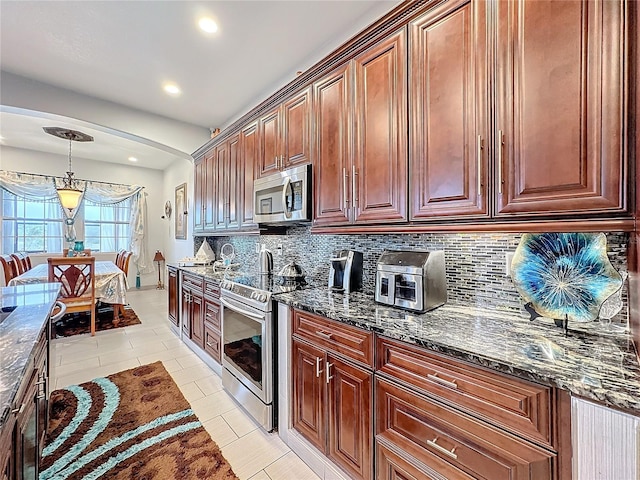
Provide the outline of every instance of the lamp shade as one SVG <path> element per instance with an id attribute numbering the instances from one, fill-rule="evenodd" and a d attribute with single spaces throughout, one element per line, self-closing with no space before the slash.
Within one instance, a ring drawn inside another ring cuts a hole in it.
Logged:
<path id="1" fill-rule="evenodd" d="M 162 253 L 158 250 L 157 250 L 154 257 L 153 261 L 156 262 L 160 262 L 165 261 L 165 259 Z"/>
<path id="2" fill-rule="evenodd" d="M 82 192 L 81 190 L 70 188 L 61 188 L 57 190 L 57 191 L 62 207 L 71 210 L 77 208 Z"/>

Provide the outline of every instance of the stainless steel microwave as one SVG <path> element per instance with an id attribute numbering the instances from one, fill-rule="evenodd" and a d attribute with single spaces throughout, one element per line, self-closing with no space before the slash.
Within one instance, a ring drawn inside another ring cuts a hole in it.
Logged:
<path id="1" fill-rule="evenodd" d="M 312 172 L 311 163 L 282 171 L 254 181 L 254 222 L 264 224 L 282 224 L 292 222 L 300 222 L 311 221 L 312 212 L 311 201 L 312 190 L 311 185 Z"/>

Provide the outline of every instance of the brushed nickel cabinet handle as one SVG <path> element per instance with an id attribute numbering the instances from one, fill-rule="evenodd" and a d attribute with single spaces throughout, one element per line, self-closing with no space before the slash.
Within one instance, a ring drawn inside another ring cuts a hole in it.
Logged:
<path id="1" fill-rule="evenodd" d="M 330 370 L 333 365 L 331 363 L 327 362 L 326 367 L 325 374 L 326 372 L 326 384 L 329 384 L 330 380 L 334 377 L 331 375 L 330 374 Z"/>
<path id="2" fill-rule="evenodd" d="M 502 171 L 503 167 L 502 162 L 503 164 L 503 152 L 504 138 L 503 131 L 499 129 L 498 136 L 498 184 L 499 182 L 498 189 L 498 193 L 502 195 L 503 189 L 503 175 Z"/>
<path id="3" fill-rule="evenodd" d="M 317 335 L 328 340 L 330 340 L 332 337 L 332 333 L 328 333 L 323 331 L 316 331 L 316 335 Z"/>
<path id="4" fill-rule="evenodd" d="M 477 193 L 479 197 L 481 195 L 482 187 L 482 157 L 483 143 L 482 136 L 478 134 L 477 139 Z"/>
<path id="5" fill-rule="evenodd" d="M 26 405 L 24 402 L 20 407 L 12 410 L 11 413 L 14 414 L 21 414 L 24 410 L 26 406 Z"/>
<path id="6" fill-rule="evenodd" d="M 343 168 L 343 185 L 344 205 L 344 211 L 348 210 L 349 200 L 347 193 L 347 186 L 348 176 L 346 168 Z"/>
<path id="7" fill-rule="evenodd" d="M 435 374 L 427 374 L 427 378 L 435 382 L 453 389 L 457 389 L 458 385 L 453 381 L 449 381 L 439 377 Z"/>
<path id="8" fill-rule="evenodd" d="M 320 362 L 322 361 L 321 357 L 317 357 L 316 360 L 316 377 L 319 378 L 322 371 L 322 369 L 320 369 Z"/>
<path id="9" fill-rule="evenodd" d="M 353 203 L 354 209 L 359 207 L 358 206 L 358 199 L 357 182 L 356 176 L 358 175 L 357 170 L 355 165 L 352 166 L 352 167 L 352 189 Z"/>
<path id="10" fill-rule="evenodd" d="M 451 450 L 447 450 L 447 449 L 437 444 L 438 437 L 437 437 L 432 440 L 427 440 L 426 443 L 430 446 L 442 453 L 454 459 L 458 458 L 456 453 L 455 452 L 456 447 L 452 448 Z"/>

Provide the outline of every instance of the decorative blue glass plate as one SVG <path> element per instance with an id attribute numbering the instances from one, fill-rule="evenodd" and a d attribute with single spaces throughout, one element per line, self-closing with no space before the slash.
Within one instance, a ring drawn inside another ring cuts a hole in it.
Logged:
<path id="1" fill-rule="evenodd" d="M 512 261 L 511 270 L 512 279 L 519 293 L 540 314 L 546 317 L 579 322 L 596 320 L 601 304 L 622 285 L 622 278 L 611 264 L 606 253 L 606 236 L 602 233 L 545 233 L 543 234 L 524 234 L 517 248 Z"/>

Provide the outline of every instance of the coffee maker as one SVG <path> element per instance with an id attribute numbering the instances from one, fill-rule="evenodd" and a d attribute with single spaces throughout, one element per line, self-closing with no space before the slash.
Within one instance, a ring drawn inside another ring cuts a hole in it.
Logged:
<path id="1" fill-rule="evenodd" d="M 339 250 L 334 253 L 334 257 L 330 259 L 329 287 L 332 291 L 347 293 L 362 289 L 363 253 L 351 250 Z"/>

